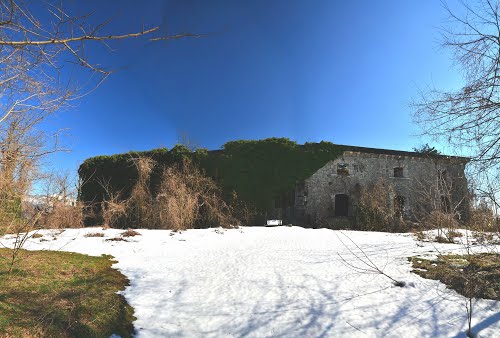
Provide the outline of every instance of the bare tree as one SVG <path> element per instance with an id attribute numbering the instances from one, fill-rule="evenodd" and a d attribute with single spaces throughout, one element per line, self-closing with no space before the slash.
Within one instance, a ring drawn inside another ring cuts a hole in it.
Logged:
<path id="1" fill-rule="evenodd" d="M 468 208 L 469 196 L 456 193 L 456 188 L 452 179 L 448 176 L 446 171 L 440 171 L 436 177 L 429 178 L 421 177 L 416 180 L 417 187 L 415 191 L 415 204 L 412 210 L 412 215 L 417 221 L 422 229 L 437 231 L 437 239 L 441 241 L 454 242 L 454 236 L 457 235 L 457 230 L 461 224 L 464 226 L 468 216 Z"/>
<path id="2" fill-rule="evenodd" d="M 31 2 L 20 0 L 0 0 L 0 173 L 2 185 L 0 189 L 4 195 L 14 195 L 18 198 L 22 197 L 30 187 L 41 160 L 44 156 L 63 149 L 60 145 L 58 132 L 51 134 L 41 131 L 39 126 L 47 117 L 59 110 L 69 107 L 71 103 L 92 91 L 111 74 L 112 70 L 88 58 L 88 50 L 100 43 L 111 50 L 113 42 L 117 40 L 143 38 L 147 41 L 171 40 L 188 37 L 197 37 L 201 35 L 186 33 L 162 35 L 158 25 L 145 26 L 138 23 L 135 30 L 121 34 L 110 33 L 109 25 L 111 20 L 100 22 L 95 19 L 93 13 L 72 14 L 68 11 L 63 1 Z M 79 77 L 80 83 L 73 78 L 74 73 L 87 75 Z"/>
<path id="3" fill-rule="evenodd" d="M 75 228 L 83 226 L 84 206 L 82 202 L 77 201 L 78 187 L 69 172 L 54 172 L 43 179 L 43 185 L 44 190 L 42 196 L 35 196 L 39 199 L 38 209 L 40 209 L 40 203 L 43 211 L 36 228 Z"/>
<path id="4" fill-rule="evenodd" d="M 432 89 L 422 93 L 421 98 L 413 105 L 415 109 L 414 118 L 423 128 L 425 134 L 445 140 L 455 148 L 465 150 L 470 157 L 475 176 L 487 174 L 492 177 L 488 180 L 496 182 L 498 191 L 500 179 L 500 19 L 500 0 L 479 0 L 472 5 L 462 0 L 461 5 L 464 10 L 463 14 L 458 14 L 444 3 L 444 7 L 447 11 L 451 20 L 450 26 L 442 30 L 442 46 L 452 51 L 456 66 L 463 75 L 464 84 L 462 88 L 452 91 L 442 91 L 438 89 Z"/>
<path id="5" fill-rule="evenodd" d="M 10 263 L 10 271 L 17 260 L 21 248 L 29 236 L 31 230 L 35 229 L 42 219 L 47 220 L 43 211 L 39 210 L 28 214 L 23 208 L 23 203 L 32 187 L 34 181 L 40 178 L 42 159 L 54 152 L 62 150 L 59 140 L 60 131 L 51 134 L 41 130 L 40 126 L 49 116 L 62 109 L 70 107 L 72 102 L 93 91 L 112 73 L 112 69 L 101 65 L 88 57 L 88 51 L 100 43 L 111 50 L 113 42 L 118 40 L 142 38 L 147 41 L 171 40 L 188 37 L 198 37 L 199 35 L 184 33 L 163 36 L 158 25 L 145 26 L 138 23 L 137 28 L 131 31 L 117 34 L 109 26 L 110 21 L 97 21 L 92 13 L 73 14 L 68 11 L 64 1 L 54 1 L 34 2 L 19 0 L 0 0 L 0 229 L 17 233 Z M 57 213 L 50 214 L 63 224 L 81 217 L 81 210 L 66 207 L 66 203 L 56 202 Z M 79 75 L 77 83 L 75 73 Z"/>

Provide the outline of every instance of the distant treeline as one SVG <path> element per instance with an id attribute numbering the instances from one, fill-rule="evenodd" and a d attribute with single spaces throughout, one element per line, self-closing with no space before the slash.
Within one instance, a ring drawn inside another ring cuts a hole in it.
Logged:
<path id="1" fill-rule="evenodd" d="M 286 138 L 269 138 L 262 140 L 248 140 L 232 141 L 224 144 L 222 150 L 210 151 L 199 149 L 192 151 L 182 145 L 177 145 L 170 150 L 163 148 L 140 152 L 133 151 L 118 155 L 92 157 L 84 161 L 78 171 L 82 184 L 79 199 L 84 202 L 100 202 L 108 197 L 101 183 L 106 183 L 115 193 L 120 191 L 123 198 L 127 198 L 137 179 L 137 170 L 132 159 L 140 157 L 149 157 L 155 161 L 156 165 L 151 176 L 150 187 L 153 192 L 157 189 L 164 168 L 180 162 L 186 158 L 198 165 L 207 175 L 215 179 L 229 199 L 236 193 L 238 198 L 250 205 L 260 212 L 265 212 L 277 206 L 282 207 L 291 203 L 290 196 L 295 184 L 306 179 L 328 162 L 340 156 L 343 151 L 342 147 L 329 142 L 299 144 Z"/>

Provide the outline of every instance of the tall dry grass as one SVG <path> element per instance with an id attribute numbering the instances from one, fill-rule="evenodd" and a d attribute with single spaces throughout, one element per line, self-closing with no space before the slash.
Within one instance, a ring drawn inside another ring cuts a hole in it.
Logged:
<path id="1" fill-rule="evenodd" d="M 211 226 L 234 227 L 239 225 L 240 221 L 235 217 L 235 213 L 232 207 L 224 201 L 221 190 L 213 180 L 205 175 L 199 168 L 186 159 L 182 164 L 170 167 L 165 169 L 162 178 L 158 194 L 154 200 L 154 224 L 159 228 L 164 228 L 176 230 L 180 230 L 195 227 L 207 227 Z"/>
<path id="2" fill-rule="evenodd" d="M 133 159 L 137 170 L 138 178 L 128 198 L 121 198 L 121 193 L 114 193 L 109 183 L 100 182 L 106 192 L 106 198 L 101 204 L 100 213 L 104 226 L 110 227 L 129 228 L 127 227 L 181 230 L 192 228 L 204 228 L 216 226 L 229 227 L 238 227 L 243 220 L 251 219 L 252 211 L 234 195 L 227 203 L 222 191 L 213 179 L 207 176 L 193 163 L 187 159 L 179 164 L 164 168 L 159 186 L 152 192 L 150 188 L 150 178 L 156 163 L 148 158 Z"/>

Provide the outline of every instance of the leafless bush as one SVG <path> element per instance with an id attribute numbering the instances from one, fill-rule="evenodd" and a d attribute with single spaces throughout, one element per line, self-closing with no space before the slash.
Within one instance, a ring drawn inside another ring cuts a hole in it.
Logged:
<path id="1" fill-rule="evenodd" d="M 254 220 L 257 213 L 254 207 L 245 202 L 240 199 L 235 191 L 233 191 L 230 204 L 233 217 L 238 220 L 237 224 L 242 224 L 249 225 Z"/>
<path id="2" fill-rule="evenodd" d="M 123 237 L 131 237 L 140 236 L 142 235 L 138 232 L 132 229 L 127 229 L 126 231 L 120 234 Z"/>
<path id="3" fill-rule="evenodd" d="M 71 178 L 70 173 L 52 173 L 44 177 L 42 181 L 44 187 L 43 194 L 34 197 L 32 203 L 32 213 L 41 212 L 37 226 L 40 228 L 76 228 L 83 227 L 84 217 L 84 205 L 76 200 L 78 187 Z"/>
<path id="4" fill-rule="evenodd" d="M 478 205 L 471 207 L 470 212 L 469 224 L 471 229 L 476 231 L 487 232 L 495 232 L 500 233 L 500 224 L 498 219 L 495 215 L 492 207 L 484 202 L 480 202 Z"/>
<path id="5" fill-rule="evenodd" d="M 190 186 L 182 172 L 179 169 L 167 168 L 163 175 L 159 194 L 156 199 L 155 204 L 157 215 L 156 227 L 176 230 L 182 230 L 193 227 L 195 222 L 198 217 L 199 210 L 198 193 L 190 190 Z"/>
<path id="6" fill-rule="evenodd" d="M 92 232 L 94 233 L 89 233 L 85 234 L 85 237 L 104 237 L 104 233 L 100 232 Z"/>
<path id="7" fill-rule="evenodd" d="M 159 192 L 155 199 L 156 227 L 176 230 L 182 230 L 196 226 L 203 227 L 214 225 L 226 227 L 231 227 L 238 226 L 239 222 L 234 216 L 232 207 L 223 200 L 221 190 L 212 179 L 204 175 L 202 171 L 189 161 L 185 160 L 182 164 L 165 169 L 163 174 Z"/>
<path id="8" fill-rule="evenodd" d="M 150 227 L 153 222 L 153 197 L 149 187 L 150 179 L 155 163 L 153 160 L 147 157 L 142 157 L 140 158 L 133 159 L 133 161 L 137 170 L 138 177 L 129 198 L 125 203 L 126 207 L 127 218 L 129 225 L 139 227 Z"/>
<path id="9" fill-rule="evenodd" d="M 415 206 L 412 213 L 420 225 L 423 230 L 433 230 L 437 232 L 435 240 L 439 242 L 449 242 L 453 243 L 455 238 L 459 236 L 457 229 L 469 226 L 466 222 L 469 213 L 465 206 L 469 205 L 469 196 L 462 196 L 460 200 L 454 195 L 454 191 L 453 180 L 448 177 L 445 173 L 440 171 L 436 177 L 430 178 L 421 178 L 416 181 L 418 187 L 415 192 Z"/>
<path id="10" fill-rule="evenodd" d="M 99 183 L 103 188 L 106 193 L 105 199 L 101 203 L 101 214 L 104 228 L 115 227 L 119 227 L 126 218 L 127 212 L 127 204 L 128 200 L 122 200 L 120 192 L 115 193 L 112 188 L 109 181 L 100 180 Z M 91 207 L 90 210 L 94 210 Z"/>
<path id="11" fill-rule="evenodd" d="M 67 228 L 76 228 L 83 227 L 84 216 L 83 209 L 83 204 L 79 202 L 75 202 L 74 204 L 67 204 L 60 202 L 55 202 L 50 211 L 41 215 L 40 219 L 38 224 L 40 228 L 54 228 L 58 229 Z"/>
<path id="12" fill-rule="evenodd" d="M 403 205 L 397 207 L 391 199 L 394 199 L 395 193 L 391 185 L 381 178 L 379 180 L 365 188 L 361 188 L 357 221 L 362 230 L 385 231 L 398 231 L 402 230 L 404 212 Z"/>
<path id="13" fill-rule="evenodd" d="M 398 280 L 389 275 L 370 258 L 365 251 L 344 232 L 340 232 L 339 231 L 340 235 L 336 233 L 337 237 L 344 247 L 347 249 L 350 256 L 355 258 L 355 263 L 351 263 L 351 259 L 347 259 L 339 253 L 337 253 L 342 263 L 349 268 L 358 273 L 365 274 L 370 274 L 381 275 L 387 278 L 392 281 L 393 285 L 400 287 L 404 287 L 406 284 L 404 281 Z M 343 236 L 344 240 L 342 239 Z"/>
<path id="14" fill-rule="evenodd" d="M 249 220 L 253 215 L 252 210 L 239 200 L 235 194 L 228 201 L 224 200 L 222 191 L 213 180 L 205 175 L 197 166 L 187 159 L 180 163 L 164 169 L 159 186 L 153 194 L 150 188 L 150 178 L 156 163 L 148 158 L 133 159 L 139 176 L 128 199 L 122 199 L 120 193 L 113 193 L 113 189 L 108 182 L 99 182 L 107 193 L 101 205 L 102 220 L 105 227 L 118 227 L 131 226 L 139 228 L 152 228 L 178 230 L 182 230 L 195 227 L 202 228 L 213 226 L 236 227 L 240 225 L 241 221 Z"/>
<path id="15" fill-rule="evenodd" d="M 101 206 L 103 221 L 103 227 L 106 228 L 120 227 L 121 220 L 125 218 L 127 213 L 127 205 L 126 201 L 121 201 L 115 198 L 102 202 Z"/>

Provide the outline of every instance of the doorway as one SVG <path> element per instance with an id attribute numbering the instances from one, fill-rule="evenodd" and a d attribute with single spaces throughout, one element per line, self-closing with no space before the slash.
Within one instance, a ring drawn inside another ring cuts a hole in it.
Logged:
<path id="1" fill-rule="evenodd" d="M 348 216 L 348 196 L 345 194 L 339 194 L 335 195 L 335 216 L 339 216 L 340 217 L 345 216 L 343 217 Z"/>

